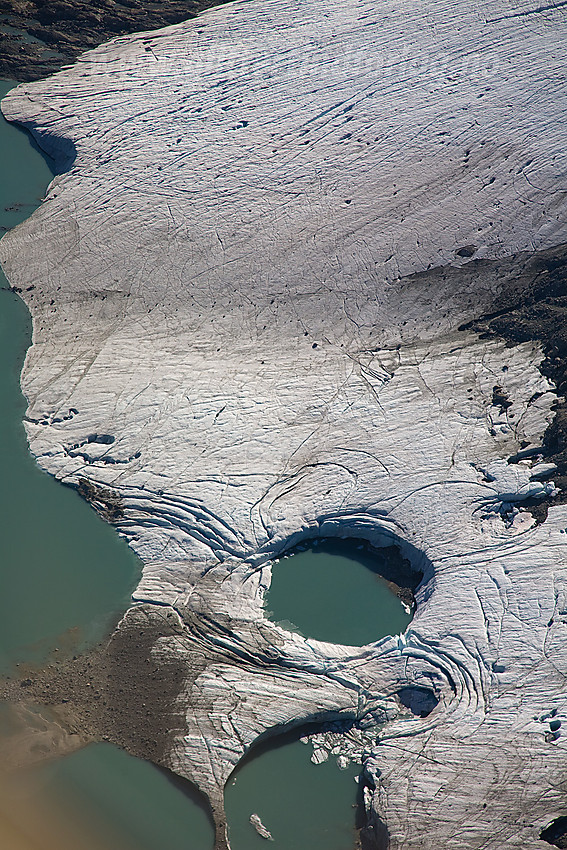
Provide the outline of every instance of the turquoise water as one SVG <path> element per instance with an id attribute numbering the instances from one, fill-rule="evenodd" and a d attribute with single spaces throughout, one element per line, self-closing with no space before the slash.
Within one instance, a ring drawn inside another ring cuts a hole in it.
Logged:
<path id="1" fill-rule="evenodd" d="M 31 340 L 31 321 L 27 308 L 18 296 L 8 291 L 0 291 L 0 427 L 0 466 L 1 472 L 0 503 L 0 672 L 21 659 L 40 661 L 55 646 L 71 648 L 100 640 L 127 606 L 140 574 L 140 562 L 127 546 L 73 490 L 62 486 L 39 469 L 30 455 L 21 420 L 25 413 L 26 404 L 19 387 L 19 376 L 26 350 Z M 47 163 L 30 142 L 29 137 L 2 118 L 0 125 L 0 228 L 9 229 L 30 215 L 37 206 L 53 175 Z M 13 85 L 4 81 L 0 86 L 0 97 Z M 9 285 L 0 271 L 0 287 Z"/>
<path id="2" fill-rule="evenodd" d="M 127 606 L 141 566 L 129 549 L 77 494 L 41 472 L 29 454 L 21 420 L 26 408 L 19 387 L 19 375 L 32 330 L 28 310 L 14 293 L 0 291 L 0 482 L 0 668 L 6 669 L 16 661 L 39 661 L 56 646 L 67 649 L 98 640 Z M 156 850 L 173 847 L 183 850 L 212 850 L 213 830 L 206 807 L 189 787 L 180 788 L 160 770 L 107 744 L 94 744 L 72 755 L 28 771 L 18 786 L 15 802 L 0 784 L 0 838 L 9 850 Z M 341 772 L 333 761 L 316 766 L 310 762 L 311 748 L 285 737 L 268 748 L 260 748 L 235 771 L 225 791 L 232 850 L 249 850 L 268 846 L 248 822 L 255 811 L 274 835 L 274 846 L 283 850 L 350 850 L 354 845 L 355 766 Z M 277 564 L 268 602 L 279 619 L 293 619 L 308 635 L 356 645 L 405 628 L 409 619 L 392 593 L 360 559 L 336 552 L 306 552 Z M 0 228 L 9 229 L 32 214 L 52 176 L 50 170 L 27 136 L 1 119 L 0 134 Z M 360 593 L 368 595 L 367 607 L 361 607 Z M 10 83 L 1 83 L 0 97 L 10 88 Z M 345 581 L 337 583 L 346 566 Z M 362 620 L 369 617 L 368 632 Z"/>
<path id="3" fill-rule="evenodd" d="M 91 745 L 65 758 L 43 766 L 35 771 L 35 782 L 43 786 L 45 796 L 49 796 L 65 816 L 76 818 L 80 824 L 81 834 L 91 838 L 107 850 L 162 850 L 167 847 L 182 850 L 211 850 L 214 843 L 214 829 L 206 803 L 185 784 L 183 791 L 179 786 L 180 782 L 148 763 L 132 757 L 115 747 L 103 743 Z"/>
<path id="4" fill-rule="evenodd" d="M 271 620 L 279 622 L 308 637 L 340 644 L 360 646 L 373 642 L 387 635 L 394 635 L 404 632 L 412 618 L 378 571 L 380 567 L 380 555 L 368 552 L 363 547 L 351 542 L 336 539 L 309 546 L 282 559 L 272 568 L 272 582 L 265 600 L 265 607 Z"/>
<path id="5" fill-rule="evenodd" d="M 4 777 L 0 772 L 0 847 L 4 850 L 162 850 L 167 847 L 182 850 L 212 850 L 214 843 L 214 827 L 205 801 L 189 786 L 171 774 L 130 756 L 109 744 L 93 744 L 60 760 Z"/>
<path id="6" fill-rule="evenodd" d="M 19 386 L 19 375 L 31 336 L 31 318 L 20 297 L 4 289 L 8 284 L 0 274 L 0 368 L 0 523 L 0 671 L 7 671 L 16 661 L 39 662 L 56 646 L 70 651 L 103 637 L 127 606 L 140 574 L 140 562 L 113 530 L 74 492 L 38 469 L 30 454 L 21 420 L 27 407 Z M 9 788 L 0 788 L 0 838 L 9 850 L 52 850 L 163 850 L 164 846 L 186 850 L 211 850 L 215 834 L 206 807 L 186 783 L 183 791 L 159 769 L 106 744 L 96 744 L 9 781 Z M 0 125 L 0 226 L 4 232 L 29 216 L 38 205 L 53 172 L 25 134 L 2 119 Z M 0 98 L 13 86 L 10 82 L 0 82 Z M 11 787 L 17 788 L 17 799 L 7 803 Z M 2 734 L 10 735 L 9 725 L 3 724 Z"/>
<path id="7" fill-rule="evenodd" d="M 230 778 L 225 790 L 225 808 L 229 825 L 229 836 L 232 850 L 265 850 L 270 844 L 260 836 L 249 822 L 250 814 L 257 814 L 274 839 L 273 847 L 279 850 L 353 850 L 357 835 L 355 831 L 355 812 L 357 788 L 354 778 L 361 768 L 353 766 L 341 771 L 332 757 L 323 764 L 315 765 L 310 762 L 312 747 L 283 737 L 281 742 L 267 750 L 258 748 L 258 753 L 242 763 Z"/>

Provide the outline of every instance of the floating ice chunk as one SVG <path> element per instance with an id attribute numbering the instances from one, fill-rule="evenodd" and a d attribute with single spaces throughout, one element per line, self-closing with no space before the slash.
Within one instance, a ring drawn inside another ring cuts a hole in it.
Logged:
<path id="1" fill-rule="evenodd" d="M 257 833 L 263 838 L 267 840 L 273 841 L 274 840 L 270 832 L 263 824 L 258 814 L 254 813 L 249 818 L 250 824 L 254 827 Z"/>
<path id="2" fill-rule="evenodd" d="M 319 747 L 314 749 L 310 759 L 313 764 L 320 764 L 328 760 L 328 756 L 329 754 L 327 750 Z"/>

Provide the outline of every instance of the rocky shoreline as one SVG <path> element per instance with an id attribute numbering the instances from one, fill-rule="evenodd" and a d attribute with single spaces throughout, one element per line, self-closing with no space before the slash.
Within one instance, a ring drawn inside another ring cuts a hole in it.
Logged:
<path id="1" fill-rule="evenodd" d="M 32 81 L 53 74 L 65 65 L 72 63 L 81 53 L 117 36 L 142 31 L 153 30 L 180 22 L 193 17 L 203 10 L 223 2 L 222 0 L 131 0 L 116 2 L 112 0 L 92 0 L 88 4 L 81 0 L 58 0 L 52 3 L 41 0 L 0 0 L 0 77 L 18 81 Z"/>

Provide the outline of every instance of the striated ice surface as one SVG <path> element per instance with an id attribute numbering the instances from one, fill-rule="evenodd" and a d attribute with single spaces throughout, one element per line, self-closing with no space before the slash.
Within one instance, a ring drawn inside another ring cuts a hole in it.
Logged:
<path id="1" fill-rule="evenodd" d="M 540 829 L 565 811 L 566 738 L 549 724 L 567 717 L 567 508 L 554 508 L 539 526 L 526 507 L 554 490 L 550 467 L 528 460 L 509 463 L 523 446 L 537 447 L 553 415 L 554 389 L 538 369 L 543 354 L 535 342 L 511 347 L 457 329 L 461 324 L 500 305 L 537 274 L 531 258 L 566 243 L 566 131 L 558 106 L 564 70 L 565 12 L 561 7 L 505 2 L 301 0 L 229 4 L 165 31 L 115 39 L 50 79 L 20 86 L 2 102 L 5 116 L 26 125 L 66 171 L 53 180 L 42 208 L 0 242 L 1 264 L 30 307 L 35 327 L 21 382 L 29 403 L 26 425 L 32 451 L 43 468 L 105 507 L 110 490 L 116 525 L 146 565 L 126 624 L 157 608 L 178 619 L 178 635 L 158 639 L 155 657 L 186 659 L 188 674 L 176 703 L 186 721 L 163 760 L 209 794 L 217 819 L 219 848 L 225 845 L 221 790 L 234 765 L 261 733 L 305 720 L 354 720 L 365 731 L 316 740 L 314 758 L 361 759 L 370 823 L 387 822 L 391 848 L 538 849 Z M 417 594 L 417 612 L 408 631 L 360 649 L 307 640 L 266 621 L 262 606 L 273 557 L 303 538 L 322 535 L 363 537 L 377 547 L 396 543 L 425 578 Z M 397 695 L 404 688 L 436 696 L 430 713 Z M 511 404 L 498 404 L 495 387 Z"/>

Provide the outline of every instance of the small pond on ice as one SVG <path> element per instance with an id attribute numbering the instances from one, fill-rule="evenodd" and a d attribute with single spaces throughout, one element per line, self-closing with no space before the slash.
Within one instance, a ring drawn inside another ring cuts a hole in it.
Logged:
<path id="1" fill-rule="evenodd" d="M 269 618 L 308 637 L 339 644 L 359 646 L 374 642 L 387 635 L 395 635 L 405 631 L 412 617 L 389 583 L 380 575 L 390 567 L 391 554 L 370 551 L 361 543 L 339 539 L 327 539 L 320 541 L 309 541 L 273 565 L 271 585 L 266 595 L 265 606 Z"/>
<path id="2" fill-rule="evenodd" d="M 1 291 L 0 298 L 0 456 L 2 463 L 0 505 L 3 527 L 0 549 L 0 666 L 4 671 L 16 662 L 38 663 L 57 645 L 63 650 L 62 636 L 68 631 L 68 650 L 99 640 L 128 604 L 141 567 L 133 553 L 73 490 L 63 487 L 39 469 L 29 453 L 22 421 L 26 405 L 19 388 L 19 373 L 30 338 L 31 324 L 26 306 L 13 292 Z M 133 758 L 108 744 L 96 744 L 57 761 L 38 766 L 4 788 L 0 779 L 0 846 L 16 850 L 157 850 L 165 847 L 210 850 L 213 840 L 212 825 L 198 798 L 146 762 Z M 247 850 L 269 846 L 249 823 L 250 814 L 257 812 L 274 835 L 274 845 L 282 850 L 353 850 L 357 766 L 340 771 L 333 760 L 316 766 L 310 762 L 311 747 L 285 737 L 262 750 L 259 746 L 231 777 L 226 790 L 226 803 L 233 850 Z M 276 620 L 291 620 L 307 635 L 333 642 L 360 645 L 404 630 L 411 618 L 386 582 L 376 574 L 376 556 L 338 540 L 294 555 L 275 565 L 267 605 Z M 52 176 L 46 163 L 25 134 L 0 119 L 0 228 L 10 229 L 32 213 Z M 0 98 L 13 84 L 0 81 Z M 0 274 L 0 287 L 8 286 Z M 37 839 L 31 833 L 38 826 Z"/>
<path id="3" fill-rule="evenodd" d="M 352 764 L 341 772 L 333 758 L 322 764 L 316 765 L 311 762 L 312 746 L 304 744 L 294 736 L 288 735 L 254 748 L 229 779 L 225 791 L 225 807 L 229 826 L 230 850 L 266 850 L 270 846 L 256 831 L 249 821 L 251 813 L 257 814 L 274 839 L 273 847 L 279 850 L 353 850 L 357 836 L 355 829 L 357 786 L 355 779 L 361 768 Z"/>

